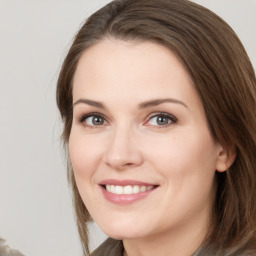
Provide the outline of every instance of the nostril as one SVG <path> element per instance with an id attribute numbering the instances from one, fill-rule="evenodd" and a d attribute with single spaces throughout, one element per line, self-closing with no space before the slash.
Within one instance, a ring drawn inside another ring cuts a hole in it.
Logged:
<path id="1" fill-rule="evenodd" d="M 128 166 L 132 166 L 134 164 L 132 163 L 125 163 L 124 165 Z"/>

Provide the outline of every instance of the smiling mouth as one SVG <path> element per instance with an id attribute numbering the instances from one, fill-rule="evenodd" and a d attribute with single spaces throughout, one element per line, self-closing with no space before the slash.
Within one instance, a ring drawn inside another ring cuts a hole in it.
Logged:
<path id="1" fill-rule="evenodd" d="M 152 190 L 158 186 L 151 186 L 153 185 L 148 186 L 142 185 L 143 186 L 137 185 L 128 185 L 124 186 L 116 185 L 103 185 L 103 186 L 105 189 L 107 191 L 114 194 L 121 195 L 129 195 L 141 193 Z"/>

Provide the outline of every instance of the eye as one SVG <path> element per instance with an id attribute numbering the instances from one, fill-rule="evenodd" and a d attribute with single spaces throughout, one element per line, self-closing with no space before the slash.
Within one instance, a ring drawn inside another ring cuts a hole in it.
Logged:
<path id="1" fill-rule="evenodd" d="M 155 114 L 151 115 L 146 124 L 147 125 L 152 126 L 165 127 L 171 125 L 169 124 L 177 123 L 177 118 L 172 115 L 165 113 L 157 113 L 159 114 Z"/>
<path id="2" fill-rule="evenodd" d="M 97 113 L 91 113 L 86 115 L 85 115 L 80 119 L 80 123 L 81 123 L 86 126 L 93 127 L 98 126 L 102 126 L 107 124 L 107 122 L 103 116 Z"/>

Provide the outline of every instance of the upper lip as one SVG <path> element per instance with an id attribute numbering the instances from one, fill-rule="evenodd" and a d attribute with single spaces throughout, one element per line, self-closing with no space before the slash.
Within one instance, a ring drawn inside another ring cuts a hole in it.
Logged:
<path id="1" fill-rule="evenodd" d="M 157 184 L 154 184 L 141 181 L 135 180 L 131 180 L 127 179 L 123 180 L 111 179 L 105 179 L 107 180 L 103 180 L 98 184 L 103 185 L 111 185 L 124 186 L 131 185 L 136 186 L 134 185 L 145 186 L 157 186 Z"/>

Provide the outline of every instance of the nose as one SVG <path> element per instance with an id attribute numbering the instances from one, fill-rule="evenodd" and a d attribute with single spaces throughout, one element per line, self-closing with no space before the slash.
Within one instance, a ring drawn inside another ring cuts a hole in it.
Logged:
<path id="1" fill-rule="evenodd" d="M 143 160 L 142 153 L 139 148 L 138 142 L 136 139 L 134 134 L 128 129 L 119 129 L 114 131 L 110 136 L 111 137 L 109 141 L 108 147 L 106 148 L 104 156 L 104 160 L 105 164 L 116 170 L 122 170 L 130 168 L 136 167 L 142 164 Z"/>

